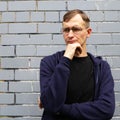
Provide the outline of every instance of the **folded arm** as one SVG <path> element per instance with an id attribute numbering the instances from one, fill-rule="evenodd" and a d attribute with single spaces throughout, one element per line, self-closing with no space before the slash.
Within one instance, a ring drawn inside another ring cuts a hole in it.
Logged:
<path id="1" fill-rule="evenodd" d="M 41 96 L 40 98 L 43 105 L 46 110 L 52 112 L 57 112 L 61 107 L 64 104 L 66 97 L 67 83 L 70 72 L 70 67 L 69 69 L 70 64 L 70 60 L 68 58 L 64 57 L 62 57 L 58 65 L 57 63 L 55 67 L 55 65 L 50 65 L 54 62 L 52 60 L 52 62 L 48 64 L 45 59 L 41 61 L 40 70 L 40 82 L 41 92 Z"/>
<path id="2" fill-rule="evenodd" d="M 99 92 L 97 96 L 93 101 L 82 103 L 74 103 L 69 105 L 65 104 L 63 106 L 61 109 L 61 114 L 64 114 L 73 118 L 74 119 L 78 119 L 83 118 L 81 119 L 98 120 L 107 120 L 111 118 L 112 118 L 114 112 L 115 106 L 114 89 L 114 84 L 110 69 L 108 64 L 106 63 L 102 65 L 102 68 L 103 70 L 100 75 L 101 76 L 100 79 L 101 79 L 99 85 Z"/>

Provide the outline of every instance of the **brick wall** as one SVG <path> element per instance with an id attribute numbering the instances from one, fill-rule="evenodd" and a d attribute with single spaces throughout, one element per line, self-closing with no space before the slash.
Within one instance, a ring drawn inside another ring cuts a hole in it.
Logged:
<path id="1" fill-rule="evenodd" d="M 42 114 L 42 110 L 39 109 L 37 105 L 37 99 L 39 95 L 39 66 L 41 58 L 45 56 L 53 53 L 59 50 L 64 50 L 65 46 L 61 33 L 61 23 L 63 14 L 68 10 L 72 9 L 77 8 L 81 9 L 87 12 L 91 19 L 91 26 L 93 30 L 93 33 L 87 44 L 88 51 L 96 55 L 100 55 L 109 62 L 111 68 L 115 83 L 116 103 L 116 108 L 113 120 L 120 120 L 120 1 L 118 0 L 51 0 L 1 0 L 0 3 L 0 120 L 39 120 Z"/>

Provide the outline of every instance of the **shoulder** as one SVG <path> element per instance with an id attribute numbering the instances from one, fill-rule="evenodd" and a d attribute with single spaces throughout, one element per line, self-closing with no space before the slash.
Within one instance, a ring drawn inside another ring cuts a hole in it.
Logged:
<path id="1" fill-rule="evenodd" d="M 90 53 L 88 53 L 89 58 L 90 57 L 94 64 L 99 65 L 104 64 L 109 65 L 107 61 L 105 60 L 100 56 L 95 56 Z"/>
<path id="2" fill-rule="evenodd" d="M 43 62 L 44 62 L 48 64 L 57 64 L 63 55 L 64 53 L 64 51 L 59 51 L 55 53 L 45 57 L 40 61 Z"/>
<path id="3" fill-rule="evenodd" d="M 110 70 L 110 66 L 109 63 L 100 56 L 93 56 L 92 54 L 88 53 L 88 54 L 90 57 L 93 63 L 95 68 L 101 69 L 103 71 Z"/>

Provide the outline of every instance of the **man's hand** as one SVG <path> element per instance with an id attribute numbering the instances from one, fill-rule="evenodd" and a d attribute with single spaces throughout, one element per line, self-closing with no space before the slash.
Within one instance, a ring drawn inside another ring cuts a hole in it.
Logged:
<path id="1" fill-rule="evenodd" d="M 43 106 L 39 97 L 38 96 L 38 100 L 37 100 L 39 108 L 42 109 L 43 107 Z"/>
<path id="2" fill-rule="evenodd" d="M 64 56 L 72 60 L 74 56 L 78 56 L 82 51 L 81 46 L 80 44 L 76 42 L 77 43 L 68 44 L 66 48 L 66 50 L 64 54 Z"/>

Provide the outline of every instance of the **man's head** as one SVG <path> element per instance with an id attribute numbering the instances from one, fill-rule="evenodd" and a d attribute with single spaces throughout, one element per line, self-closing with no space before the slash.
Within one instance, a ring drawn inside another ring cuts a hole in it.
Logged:
<path id="1" fill-rule="evenodd" d="M 71 44 L 76 42 L 80 44 L 81 46 L 85 48 L 86 44 L 86 39 L 90 36 L 92 29 L 91 31 L 90 24 L 90 20 L 88 16 L 81 10 L 76 9 L 74 10 L 68 11 L 63 17 L 63 21 L 62 25 L 63 29 L 63 36 L 65 40 L 66 44 Z"/>
<path id="2" fill-rule="evenodd" d="M 84 11 L 77 9 L 73 10 L 71 10 L 66 13 L 63 17 L 63 22 L 67 22 L 76 15 L 79 14 L 82 18 L 85 23 L 86 28 L 88 28 L 90 25 L 90 20 L 86 13 Z"/>

